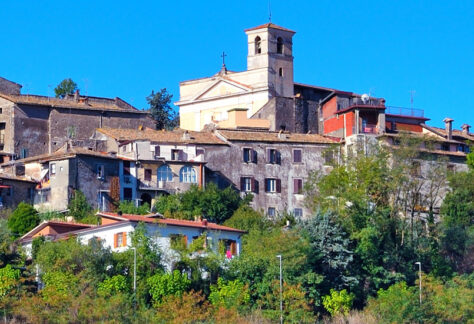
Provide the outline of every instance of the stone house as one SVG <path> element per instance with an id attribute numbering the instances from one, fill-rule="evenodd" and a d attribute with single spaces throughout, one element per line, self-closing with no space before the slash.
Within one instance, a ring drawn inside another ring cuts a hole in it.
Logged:
<path id="1" fill-rule="evenodd" d="M 119 98 L 106 98 L 81 95 L 78 90 L 74 95 L 68 95 L 62 99 L 36 95 L 20 94 L 21 86 L 13 82 L 0 78 L 0 152 L 14 154 L 18 159 L 43 154 L 53 153 L 60 148 L 68 141 L 76 146 L 95 148 L 94 141 L 89 140 L 97 127 L 129 128 L 148 127 L 154 127 L 154 122 L 145 111 L 139 110 Z"/>
<path id="2" fill-rule="evenodd" d="M 33 201 L 35 188 L 37 184 L 34 180 L 27 178 L 23 176 L 17 176 L 12 174 L 1 172 L 0 175 L 0 208 L 9 208 L 14 209 L 21 202 L 25 202 L 31 204 Z"/>
<path id="3" fill-rule="evenodd" d="M 153 205 L 155 198 L 160 195 L 187 191 L 191 185 L 204 186 L 207 180 L 204 155 L 207 147 L 222 146 L 228 147 L 225 142 L 209 132 L 197 132 L 177 130 L 171 131 L 158 131 L 150 129 L 117 129 L 104 128 L 96 130 L 93 138 L 108 151 L 117 152 L 117 156 L 120 160 L 120 178 L 121 198 L 125 200 L 132 200 Z"/>
<path id="4" fill-rule="evenodd" d="M 206 148 L 204 157 L 207 162 L 208 176 L 207 181 L 214 181 L 222 187 L 233 185 L 243 196 L 250 192 L 254 196 L 252 206 L 258 210 L 262 210 L 270 217 L 274 217 L 283 212 L 291 213 L 300 218 L 309 216 L 310 211 L 305 207 L 303 189 L 310 172 L 315 171 L 327 172 L 331 167 L 324 153 L 334 145 L 338 146 L 338 142 L 329 138 L 314 134 L 297 134 L 285 132 L 273 132 L 249 130 L 231 130 L 217 129 L 214 134 L 225 141 L 229 146 L 218 146 Z"/>
<path id="5" fill-rule="evenodd" d="M 113 178 L 119 176 L 119 169 L 120 161 L 112 154 L 97 152 L 83 148 L 66 146 L 52 154 L 45 154 L 18 160 L 11 161 L 2 165 L 4 171 L 11 174 L 20 175 L 37 183 L 34 189 L 32 199 L 34 207 L 41 211 L 59 211 L 66 210 L 75 190 L 82 191 L 90 205 L 95 209 L 108 210 L 110 206 L 110 185 Z"/>

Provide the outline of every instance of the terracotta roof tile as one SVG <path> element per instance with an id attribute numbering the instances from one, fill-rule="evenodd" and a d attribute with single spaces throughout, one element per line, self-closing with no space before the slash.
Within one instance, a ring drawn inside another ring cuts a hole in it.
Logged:
<path id="1" fill-rule="evenodd" d="M 453 129 L 452 132 L 453 136 L 461 137 L 467 140 L 474 141 L 474 134 L 471 133 L 469 134 L 464 133 L 460 130 Z M 427 126 L 427 129 L 430 129 L 435 131 L 439 133 L 444 136 L 447 136 L 446 129 L 437 127 Z"/>
<path id="2" fill-rule="evenodd" d="M 122 220 L 126 220 L 150 223 L 156 223 L 166 225 L 191 227 L 205 229 L 236 232 L 245 233 L 246 231 L 241 230 L 209 222 L 205 220 L 201 221 L 195 221 L 175 219 L 165 218 L 154 218 L 149 216 L 143 215 L 137 215 L 125 214 L 119 215 L 115 213 L 105 212 L 101 212 L 97 215 Z"/>
<path id="3" fill-rule="evenodd" d="M 279 132 L 258 131 L 242 130 L 230 130 L 220 129 L 216 131 L 228 140 L 233 141 L 245 141 L 268 142 L 295 143 L 322 144 L 333 144 L 337 143 L 337 141 L 328 137 L 322 136 L 318 134 L 303 134 L 289 133 L 283 132 L 281 136 Z"/>
<path id="4" fill-rule="evenodd" d="M 245 32 L 250 31 L 266 28 L 270 28 L 277 29 L 293 33 L 295 33 L 296 32 L 289 29 L 282 27 L 272 23 L 266 23 L 252 28 L 246 29 L 245 28 Z"/>
<path id="5" fill-rule="evenodd" d="M 0 93 L 0 97 L 4 98 L 17 104 L 23 104 L 45 106 L 59 108 L 69 108 L 85 110 L 98 110 L 117 111 L 141 114 L 147 114 L 147 111 L 139 110 L 119 98 L 111 99 L 112 98 L 89 97 L 81 96 L 77 102 L 74 100 L 69 98 L 65 99 L 43 96 L 33 95 L 19 95 Z"/>
<path id="6" fill-rule="evenodd" d="M 142 140 L 148 140 L 152 142 L 163 143 L 195 144 L 216 144 L 225 145 L 225 142 L 221 140 L 216 136 L 210 132 L 201 132 L 178 130 L 169 131 L 161 130 L 154 130 L 147 128 L 142 130 L 134 129 L 100 128 L 97 131 L 116 140 L 120 141 L 129 140 L 127 141 Z M 189 136 L 185 135 L 186 131 Z"/>

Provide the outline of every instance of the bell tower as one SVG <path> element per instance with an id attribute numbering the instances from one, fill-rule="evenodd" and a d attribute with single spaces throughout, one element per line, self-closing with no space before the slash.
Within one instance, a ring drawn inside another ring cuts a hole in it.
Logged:
<path id="1" fill-rule="evenodd" d="M 295 32 L 272 23 L 269 23 L 245 30 L 248 38 L 247 72 L 253 71 L 262 73 L 265 77 L 265 81 L 272 96 L 293 97 L 294 93 L 293 65 L 292 44 L 292 38 Z"/>

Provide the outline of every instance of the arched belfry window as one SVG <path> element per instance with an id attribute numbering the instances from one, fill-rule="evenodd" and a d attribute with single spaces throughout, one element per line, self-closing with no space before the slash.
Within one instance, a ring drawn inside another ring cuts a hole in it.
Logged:
<path id="1" fill-rule="evenodd" d="M 255 54 L 261 54 L 261 39 L 258 35 L 255 39 Z"/>
<path id="2" fill-rule="evenodd" d="M 280 37 L 278 37 L 277 40 L 277 53 L 279 54 L 283 54 L 283 39 Z"/>

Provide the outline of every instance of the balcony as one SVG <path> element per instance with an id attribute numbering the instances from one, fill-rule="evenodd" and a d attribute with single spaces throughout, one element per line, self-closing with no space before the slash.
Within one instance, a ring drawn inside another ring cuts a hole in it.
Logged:
<path id="1" fill-rule="evenodd" d="M 362 100 L 361 98 L 351 98 L 348 100 L 341 100 L 341 101 L 337 103 L 337 111 L 342 111 L 351 108 L 359 107 L 362 108 L 381 108 L 379 109 L 385 108 L 385 104 L 384 106 L 385 101 L 384 99 L 370 98 L 366 100 Z"/>
<path id="2" fill-rule="evenodd" d="M 359 132 L 366 134 L 376 134 L 378 133 L 378 129 L 377 125 L 373 124 L 364 124 L 363 126 L 362 124 L 361 131 Z"/>
<path id="3" fill-rule="evenodd" d="M 411 108 L 399 107 L 388 106 L 386 109 L 385 113 L 391 115 L 396 115 L 403 116 L 420 118 L 424 118 L 424 110 Z"/>

